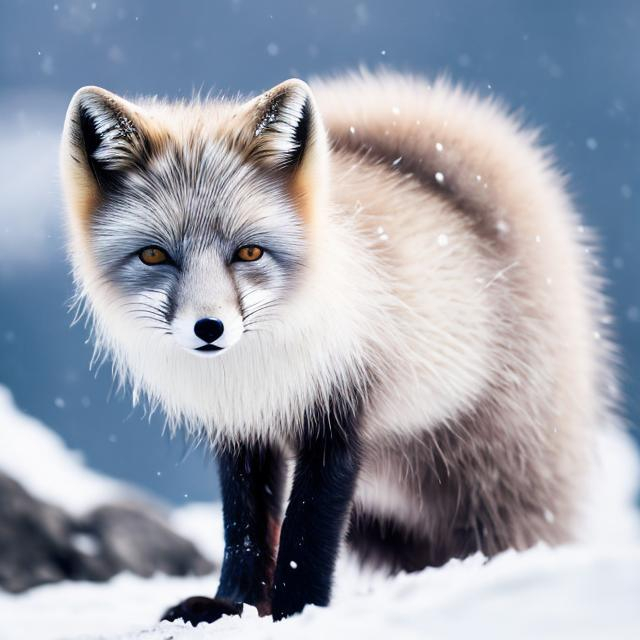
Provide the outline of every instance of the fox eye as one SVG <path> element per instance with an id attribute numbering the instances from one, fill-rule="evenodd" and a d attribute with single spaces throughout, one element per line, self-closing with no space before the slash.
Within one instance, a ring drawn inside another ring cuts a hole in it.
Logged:
<path id="1" fill-rule="evenodd" d="M 262 248 L 256 245 L 246 245 L 238 249 L 236 253 L 236 259 L 241 261 L 250 262 L 255 261 L 261 258 L 264 252 Z"/>
<path id="2" fill-rule="evenodd" d="M 169 256 L 164 250 L 156 246 L 150 246 L 142 249 L 138 254 L 139 258 L 144 264 L 152 266 L 165 263 L 169 261 Z"/>

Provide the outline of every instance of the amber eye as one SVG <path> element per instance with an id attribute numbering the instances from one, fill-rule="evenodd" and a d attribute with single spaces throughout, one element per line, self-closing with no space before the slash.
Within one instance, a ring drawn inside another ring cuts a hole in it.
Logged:
<path id="1" fill-rule="evenodd" d="M 162 249 L 156 246 L 150 246 L 141 250 L 138 255 L 140 259 L 144 264 L 152 266 L 165 263 L 169 260 L 168 254 Z"/>
<path id="2" fill-rule="evenodd" d="M 239 248 L 236 254 L 236 258 L 239 260 L 248 262 L 255 261 L 261 258 L 264 252 L 262 248 L 256 245 L 247 245 Z"/>

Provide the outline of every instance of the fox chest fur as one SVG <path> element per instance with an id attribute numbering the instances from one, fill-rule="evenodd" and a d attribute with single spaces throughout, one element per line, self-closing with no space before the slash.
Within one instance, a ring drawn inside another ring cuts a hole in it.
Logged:
<path id="1" fill-rule="evenodd" d="M 593 430 L 607 408 L 604 380 L 610 348 L 597 319 L 603 307 L 588 233 L 580 223 L 547 152 L 498 107 L 447 85 L 388 74 L 355 76 L 312 85 L 290 80 L 253 100 L 170 103 L 154 100 L 126 101 L 96 87 L 79 90 L 70 106 L 62 149 L 63 179 L 68 208 L 72 259 L 80 297 L 94 321 L 98 348 L 112 356 L 119 376 L 164 411 L 170 422 L 205 434 L 219 452 L 249 446 L 294 450 L 317 437 L 327 445 L 336 432 L 358 444 L 357 464 L 344 512 L 352 524 L 338 527 L 365 559 L 386 555 L 370 529 L 396 534 L 410 557 L 391 553 L 392 566 L 412 570 L 480 549 L 489 555 L 507 547 L 523 548 L 540 540 L 557 543 L 572 536 Z"/>

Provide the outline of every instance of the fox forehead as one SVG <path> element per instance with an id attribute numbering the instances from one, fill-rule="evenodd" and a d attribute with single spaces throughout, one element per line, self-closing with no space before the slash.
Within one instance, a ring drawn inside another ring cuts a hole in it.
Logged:
<path id="1" fill-rule="evenodd" d="M 150 225 L 158 232 L 186 233 L 196 225 L 199 232 L 214 231 L 219 236 L 230 238 L 258 233 L 270 228 L 274 222 L 295 222 L 295 215 L 286 192 L 278 182 L 243 160 L 241 156 L 217 141 L 198 138 L 189 140 L 167 142 L 159 149 L 151 152 L 146 163 L 129 171 L 117 192 L 105 201 L 107 209 L 135 207 L 143 210 L 145 216 L 133 218 Z M 100 221 L 100 214 L 94 219 Z"/>

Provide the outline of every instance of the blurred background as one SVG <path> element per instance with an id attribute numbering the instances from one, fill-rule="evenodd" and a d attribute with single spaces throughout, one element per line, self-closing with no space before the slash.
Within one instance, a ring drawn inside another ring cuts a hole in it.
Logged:
<path id="1" fill-rule="evenodd" d="M 92 349 L 84 326 L 72 326 L 68 306 L 72 285 L 65 256 L 63 222 L 57 174 L 57 147 L 67 104 L 77 87 L 93 83 L 125 95 L 152 94 L 181 98 L 198 91 L 257 93 L 289 77 L 335 73 L 362 65 L 373 68 L 383 65 L 432 77 L 443 72 L 486 95 L 498 95 L 532 125 L 543 127 L 543 141 L 553 146 L 560 166 L 569 174 L 571 188 L 585 221 L 599 231 L 623 361 L 624 411 L 631 425 L 640 424 L 640 53 L 640 4 L 637 0 L 540 2 L 536 0 L 431 0 L 398 2 L 337 0 L 258 2 L 235 0 L 170 2 L 166 0 L 30 1 L 2 0 L 0 12 L 0 384 L 10 388 L 18 407 L 49 425 L 94 468 L 132 482 L 174 503 L 216 497 L 215 468 L 202 452 L 177 436 L 172 442 L 164 432 L 162 415 L 149 418 L 131 408 L 130 397 L 115 394 L 108 364 L 96 374 L 88 369 Z"/>

